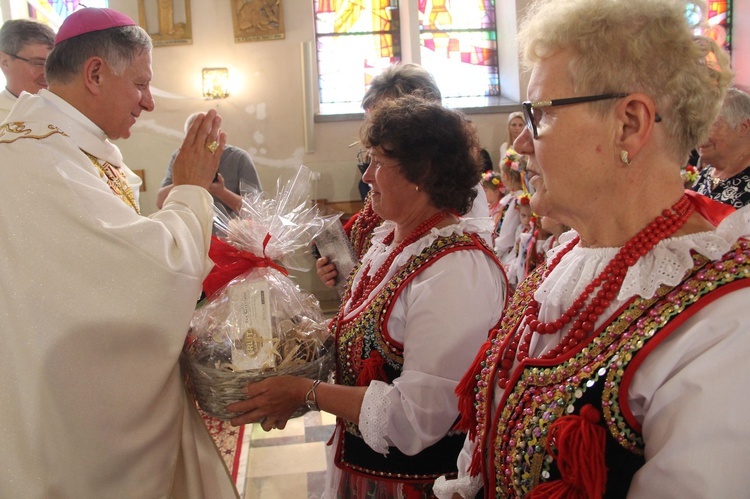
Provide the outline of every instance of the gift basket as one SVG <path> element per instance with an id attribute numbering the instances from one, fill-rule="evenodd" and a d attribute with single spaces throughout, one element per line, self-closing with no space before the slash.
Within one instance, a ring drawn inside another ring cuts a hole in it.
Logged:
<path id="1" fill-rule="evenodd" d="M 226 420 L 234 416 L 226 411 L 227 405 L 245 398 L 243 387 L 271 376 L 286 374 L 326 380 L 332 367 L 332 342 L 318 301 L 312 294 L 302 290 L 289 278 L 287 269 L 309 270 L 312 263 L 309 253 L 312 239 L 332 223 L 338 220 L 337 216 L 322 216 L 316 206 L 308 202 L 311 172 L 302 165 L 294 179 L 283 188 L 279 187 L 276 199 L 265 199 L 263 194 L 256 191 L 243 194 L 243 206 L 234 218 L 217 209 L 215 221 L 217 233 L 212 240 L 209 255 L 216 265 L 204 282 L 205 299 L 195 311 L 181 359 L 188 387 L 201 408 L 210 415 Z M 293 417 L 302 415 L 307 410 L 303 405 Z"/>

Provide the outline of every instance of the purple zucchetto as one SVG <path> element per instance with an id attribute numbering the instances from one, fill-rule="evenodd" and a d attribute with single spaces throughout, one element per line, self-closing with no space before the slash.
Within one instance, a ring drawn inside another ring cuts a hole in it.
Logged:
<path id="1" fill-rule="evenodd" d="M 126 15 L 114 10 L 107 8 L 84 8 L 74 12 L 67 17 L 62 24 L 55 38 L 55 45 L 65 40 L 84 34 L 99 31 L 116 27 L 131 26 L 137 25 L 133 20 Z"/>

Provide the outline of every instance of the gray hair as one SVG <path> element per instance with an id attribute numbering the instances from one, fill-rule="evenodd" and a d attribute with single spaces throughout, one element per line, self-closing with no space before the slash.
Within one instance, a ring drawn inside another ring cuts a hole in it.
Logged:
<path id="1" fill-rule="evenodd" d="M 673 156 L 681 161 L 698 144 L 703 143 L 720 108 L 722 100 L 732 77 L 727 54 L 708 38 L 694 35 L 686 22 L 684 0 L 541 0 L 532 6 L 519 31 L 519 42 L 527 69 L 560 50 L 568 50 L 574 55 L 569 68 L 576 95 L 641 92 L 651 97 L 662 120 L 658 126 L 663 127 Z M 612 100 L 589 104 L 593 110 L 603 116 L 615 105 Z"/>
<path id="2" fill-rule="evenodd" d="M 98 56 L 102 58 L 116 75 L 120 75 L 131 62 L 138 56 L 153 49 L 151 39 L 145 30 L 137 26 L 123 26 L 88 33 L 67 39 L 55 45 L 47 60 L 46 69 L 46 76 L 49 83 L 69 83 L 81 70 L 85 61 L 92 57 Z"/>
<path id="3" fill-rule="evenodd" d="M 54 44 L 55 33 L 50 27 L 39 22 L 23 19 L 5 21 L 0 30 L 0 51 L 10 55 L 17 55 L 26 45 L 35 44 L 44 44 L 51 48 Z"/>
<path id="4" fill-rule="evenodd" d="M 719 116 L 722 119 L 731 127 L 736 129 L 741 122 L 750 119 L 750 95 L 736 88 L 730 88 L 725 96 Z"/>
<path id="5" fill-rule="evenodd" d="M 186 118 L 186 120 L 184 124 L 184 132 L 186 136 L 187 134 L 189 129 L 192 124 L 197 118 L 206 113 L 198 112 L 194 112 Z"/>
<path id="6" fill-rule="evenodd" d="M 416 64 L 408 63 L 406 64 L 398 64 L 390 66 L 374 78 L 364 96 L 361 104 L 363 109 L 367 110 L 372 108 L 384 99 L 389 99 L 401 97 L 408 95 L 414 95 L 430 101 L 441 102 L 442 95 L 432 75 L 426 69 Z"/>

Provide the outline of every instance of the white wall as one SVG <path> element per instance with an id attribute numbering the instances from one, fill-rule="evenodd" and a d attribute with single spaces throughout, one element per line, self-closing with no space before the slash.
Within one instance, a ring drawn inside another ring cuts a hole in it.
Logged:
<path id="1" fill-rule="evenodd" d="M 179 144 L 184 118 L 192 112 L 217 108 L 224 119 L 222 125 L 232 144 L 247 150 L 252 154 L 265 188 L 274 188 L 278 178 L 286 180 L 301 163 L 322 174 L 312 197 L 340 201 L 358 199 L 355 159 L 357 147 L 347 147 L 358 139 L 359 120 L 328 123 L 315 123 L 314 128 L 314 153 L 304 153 L 301 43 L 313 40 L 313 20 L 311 2 L 285 0 L 284 5 L 285 40 L 234 43 L 230 2 L 191 1 L 193 45 L 157 47 L 153 51 L 154 87 L 184 97 L 180 99 L 156 98 L 156 111 L 142 115 L 130 139 L 118 142 L 131 169 L 146 169 L 147 191 L 141 195 L 143 212 L 149 213 L 155 210 L 155 194 L 171 154 Z M 228 99 L 205 102 L 200 97 L 199 77 L 202 67 L 229 67 L 231 77 L 238 80 L 239 86 Z M 491 114 L 471 116 L 479 127 L 482 142 L 498 162 L 497 151 L 504 138 L 505 115 Z M 133 0 L 111 0 L 109 5 L 137 19 L 137 2 Z"/>

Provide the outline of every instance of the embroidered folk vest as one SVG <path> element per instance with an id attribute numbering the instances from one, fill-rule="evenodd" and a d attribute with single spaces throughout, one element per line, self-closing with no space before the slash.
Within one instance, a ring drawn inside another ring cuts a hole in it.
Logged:
<path id="1" fill-rule="evenodd" d="M 418 273 L 450 252 L 464 250 L 480 250 L 494 257 L 492 252 L 477 235 L 454 234 L 449 236 L 439 237 L 419 254 L 413 256 L 386 284 L 358 315 L 346 321 L 339 321 L 338 317 L 331 322 L 336 344 L 337 383 L 348 386 L 368 386 L 373 379 L 390 383 L 400 375 L 403 367 L 403 345 L 392 340 L 388 335 L 386 325 L 390 311 L 402 290 Z M 336 457 L 336 465 L 344 470 L 382 480 L 430 483 L 441 475 L 456 476 L 457 472 L 456 460 L 465 440 L 465 433 L 451 432 L 438 442 L 413 456 L 407 456 L 394 447 L 390 447 L 387 457 L 375 452 L 364 441 L 357 425 L 339 420 L 338 424 L 343 428 Z"/>
<path id="2" fill-rule="evenodd" d="M 694 267 L 677 287 L 662 286 L 651 299 L 633 298 L 616 312 L 604 326 L 595 332 L 591 341 L 558 358 L 549 360 L 527 359 L 513 372 L 509 386 L 491 422 L 487 405 L 493 403 L 495 365 L 502 337 L 492 338 L 476 387 L 477 444 L 487 450 L 484 478 L 485 497 L 524 497 L 541 484 L 561 479 L 560 460 L 571 457 L 560 454 L 562 447 L 548 441 L 550 426 L 561 418 L 581 416 L 583 407 L 594 408 L 601 417 L 594 423 L 606 431 L 605 449 L 600 450 L 606 466 L 606 486 L 604 497 L 625 497 L 634 474 L 644 463 L 644 445 L 640 426 L 628 406 L 628 389 L 634 373 L 643 360 L 686 319 L 729 290 L 750 286 L 750 243 L 740 239 L 720 261 L 713 262 L 698 254 L 693 255 Z M 544 268 L 539 268 L 519 287 L 498 331 L 513 331 L 521 321 L 525 309 L 540 283 Z"/>

